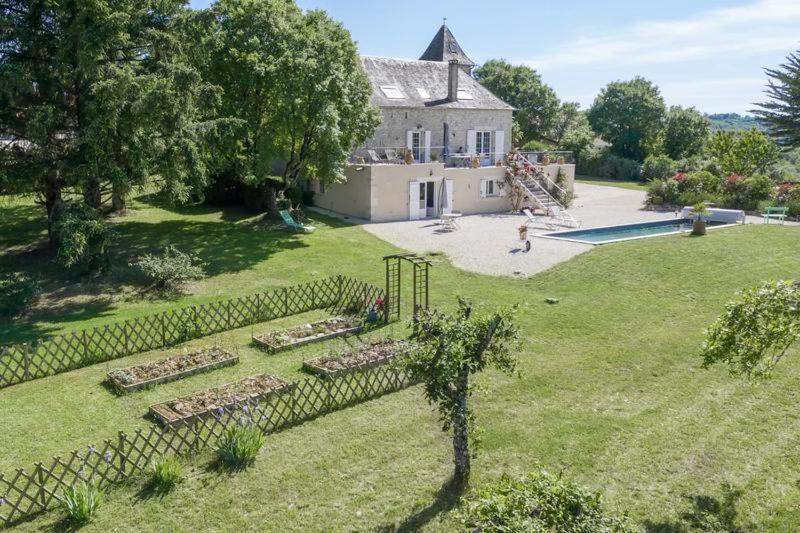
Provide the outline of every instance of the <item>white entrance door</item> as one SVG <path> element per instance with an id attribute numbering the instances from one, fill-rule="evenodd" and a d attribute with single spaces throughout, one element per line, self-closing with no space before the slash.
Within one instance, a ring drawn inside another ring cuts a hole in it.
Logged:
<path id="1" fill-rule="evenodd" d="M 423 197 L 422 202 L 424 206 L 424 193 L 425 191 L 424 182 L 414 181 L 409 183 L 409 220 L 416 220 L 420 219 L 420 195 L 422 190 Z"/>

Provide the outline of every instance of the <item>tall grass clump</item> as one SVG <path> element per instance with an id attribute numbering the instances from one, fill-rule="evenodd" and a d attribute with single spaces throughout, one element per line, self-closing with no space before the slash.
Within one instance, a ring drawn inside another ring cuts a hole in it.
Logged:
<path id="1" fill-rule="evenodd" d="M 95 514 L 97 509 L 101 503 L 103 494 L 101 490 L 91 483 L 84 482 L 68 488 L 64 491 L 62 504 L 70 521 L 79 524 L 85 524 L 89 522 Z"/>
<path id="2" fill-rule="evenodd" d="M 183 465 L 177 457 L 173 456 L 162 456 L 153 463 L 153 471 L 150 483 L 151 487 L 155 492 L 164 493 L 171 491 L 175 486 L 183 481 L 184 477 L 184 472 Z"/>
<path id="3" fill-rule="evenodd" d="M 229 468 L 238 470 L 246 468 L 252 465 L 255 461 L 259 452 L 265 443 L 265 438 L 263 434 L 256 426 L 250 425 L 238 425 L 226 429 L 222 436 L 218 442 L 216 450 L 217 460 L 223 465 Z"/>

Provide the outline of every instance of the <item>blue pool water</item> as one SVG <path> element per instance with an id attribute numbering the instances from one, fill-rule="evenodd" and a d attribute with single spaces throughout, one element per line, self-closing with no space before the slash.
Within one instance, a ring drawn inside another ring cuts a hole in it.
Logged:
<path id="1" fill-rule="evenodd" d="M 570 230 L 544 234 L 540 236 L 591 244 L 603 244 L 623 240 L 663 235 L 692 230 L 692 219 L 675 219 L 670 220 L 587 229 Z M 707 227 L 727 225 L 727 223 L 722 222 L 708 221 Z"/>

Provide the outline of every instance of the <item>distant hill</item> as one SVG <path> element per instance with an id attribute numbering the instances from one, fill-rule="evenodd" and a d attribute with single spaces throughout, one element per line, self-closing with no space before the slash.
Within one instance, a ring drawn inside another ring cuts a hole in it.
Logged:
<path id="1" fill-rule="evenodd" d="M 761 130 L 766 130 L 765 126 L 760 120 L 753 116 L 747 115 L 740 115 L 736 113 L 722 113 L 720 114 L 711 114 L 707 116 L 711 123 L 712 131 L 724 130 L 729 131 L 749 130 L 755 127 Z"/>

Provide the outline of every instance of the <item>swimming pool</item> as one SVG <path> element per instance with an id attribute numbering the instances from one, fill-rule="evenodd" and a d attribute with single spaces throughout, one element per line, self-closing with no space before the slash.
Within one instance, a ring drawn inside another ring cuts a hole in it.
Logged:
<path id="1" fill-rule="evenodd" d="M 580 243 L 598 245 L 628 240 L 686 232 L 692 229 L 693 220 L 688 218 L 670 220 L 593 228 L 562 231 L 538 235 L 538 237 L 565 240 Z M 708 221 L 707 227 L 719 227 L 735 225 L 726 222 Z"/>

